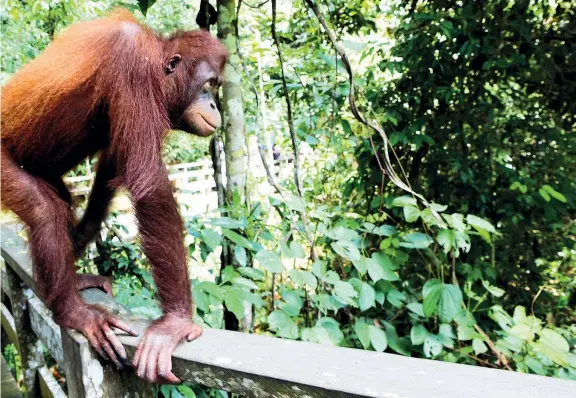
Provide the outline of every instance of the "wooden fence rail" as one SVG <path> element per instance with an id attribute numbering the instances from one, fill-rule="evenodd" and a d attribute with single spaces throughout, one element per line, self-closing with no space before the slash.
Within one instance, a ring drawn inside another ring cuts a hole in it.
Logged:
<path id="1" fill-rule="evenodd" d="M 207 329 L 199 339 L 183 345 L 175 351 L 173 358 L 173 372 L 185 382 L 192 382 L 252 397 L 385 397 L 389 398 L 412 397 L 508 397 L 515 396 L 526 398 L 573 397 L 576 390 L 576 383 L 569 381 L 491 369 L 336 347 L 212 329 Z M 2 331 L 17 348 L 22 359 L 25 383 L 30 397 L 66 397 L 65 393 L 44 363 L 43 345 L 58 364 L 65 370 L 68 397 L 153 397 L 151 386 L 137 379 L 130 369 L 119 371 L 93 354 L 85 338 L 78 333 L 60 328 L 54 323 L 48 310 L 37 296 L 29 258 L 24 242 L 13 227 L 2 226 L 1 255 L 5 262 L 2 272 Z M 83 299 L 89 303 L 99 303 L 126 320 L 139 332 L 143 331 L 150 321 L 136 318 L 129 311 L 99 290 L 91 289 L 83 292 Z M 139 338 L 122 336 L 121 340 L 130 356 L 134 354 Z"/>

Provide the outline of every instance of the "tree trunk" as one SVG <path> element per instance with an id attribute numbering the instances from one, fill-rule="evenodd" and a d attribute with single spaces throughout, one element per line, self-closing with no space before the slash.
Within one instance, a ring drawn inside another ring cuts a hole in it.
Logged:
<path id="1" fill-rule="evenodd" d="M 218 19 L 217 24 L 218 36 L 229 52 L 230 56 L 224 72 L 224 80 L 222 93 L 221 110 L 223 118 L 224 140 L 224 149 L 226 165 L 226 198 L 229 205 L 232 201 L 233 195 L 238 192 L 242 204 L 246 203 L 245 191 L 247 176 L 247 150 L 244 123 L 243 100 L 241 86 L 241 63 L 237 51 L 234 25 L 236 17 L 236 0 L 217 0 Z M 247 304 L 244 318 L 238 322 L 233 314 L 228 311 L 225 312 L 225 327 L 229 330 L 238 330 L 249 331 L 252 323 L 252 307 Z M 229 241 L 227 246 L 228 254 L 228 262 L 232 263 L 233 246 Z M 223 262 L 221 268 L 230 265 Z"/>

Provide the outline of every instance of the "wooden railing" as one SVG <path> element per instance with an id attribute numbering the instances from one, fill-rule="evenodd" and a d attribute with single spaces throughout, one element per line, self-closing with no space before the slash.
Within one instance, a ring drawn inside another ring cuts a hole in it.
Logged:
<path id="1" fill-rule="evenodd" d="M 354 349 L 336 347 L 212 329 L 207 329 L 199 339 L 181 346 L 173 354 L 173 371 L 185 382 L 192 382 L 252 397 L 507 397 L 539 398 L 550 397 L 573 397 L 576 390 L 575 382 L 498 370 L 407 357 Z M 13 226 L 2 226 L 1 255 L 5 262 L 2 272 L 2 301 L 1 308 L 3 339 L 14 343 L 20 353 L 28 397 L 66 397 L 65 393 L 44 363 L 42 344 L 65 372 L 68 397 L 153 397 L 151 386 L 136 378 L 131 369 L 119 371 L 93 354 L 86 339 L 78 333 L 60 328 L 53 322 L 50 312 L 37 296 L 26 246 Z M 127 309 L 99 290 L 91 289 L 83 292 L 83 299 L 89 303 L 98 303 L 124 319 L 141 333 L 150 321 L 136 318 Z M 120 336 L 130 357 L 134 352 L 139 338 Z"/>
<path id="2" fill-rule="evenodd" d="M 167 166 L 170 180 L 174 182 L 175 188 L 182 193 L 198 195 L 209 195 L 216 187 L 213 175 L 213 166 L 210 158 L 196 162 L 176 164 Z M 79 196 L 86 197 L 90 192 L 95 176 L 96 175 L 87 165 L 87 175 L 79 176 L 67 177 L 63 180 L 71 189 L 72 196 Z M 272 166 L 276 178 L 281 178 L 286 175 L 291 176 L 292 170 L 287 170 L 293 162 L 293 156 L 279 159 L 273 161 Z M 226 170 L 223 170 L 224 175 Z"/>

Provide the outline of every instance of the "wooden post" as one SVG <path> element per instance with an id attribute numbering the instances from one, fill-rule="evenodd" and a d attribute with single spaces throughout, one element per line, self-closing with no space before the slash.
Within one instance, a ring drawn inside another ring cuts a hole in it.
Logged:
<path id="1" fill-rule="evenodd" d="M 19 277 L 10 267 L 6 267 L 6 273 L 9 290 L 11 294 L 11 300 L 12 314 L 14 321 L 14 325 L 18 341 L 19 354 L 20 354 L 24 371 L 24 379 L 28 397 L 35 398 L 40 396 L 39 382 L 37 370 L 44 365 L 44 361 L 42 345 L 31 329 L 27 298 L 33 294 L 31 290 L 25 286 Z"/>

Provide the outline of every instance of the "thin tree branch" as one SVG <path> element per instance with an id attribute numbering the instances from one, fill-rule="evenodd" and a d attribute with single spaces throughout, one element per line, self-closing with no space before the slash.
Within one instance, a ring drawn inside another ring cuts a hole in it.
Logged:
<path id="1" fill-rule="evenodd" d="M 346 53 L 339 44 L 334 34 L 329 28 L 318 7 L 313 0 L 305 0 L 306 3 L 313 12 L 324 30 L 330 41 L 340 56 L 348 75 L 349 79 L 350 90 L 348 98 L 350 107 L 353 115 L 359 122 L 377 132 L 382 138 L 384 142 L 384 158 L 383 169 L 388 175 L 393 183 L 400 188 L 421 200 L 423 204 L 429 208 L 434 216 L 438 219 L 440 225 L 445 226 L 444 222 L 440 215 L 431 207 L 429 202 L 420 194 L 413 191 L 406 176 L 401 164 L 399 165 L 406 181 L 406 184 L 398 175 L 392 165 L 389 154 L 391 150 L 395 157 L 398 161 L 398 157 L 393 149 L 385 132 L 381 127 L 376 124 L 369 121 L 358 109 L 356 105 L 355 92 L 355 85 L 353 79 L 353 72 Z M 273 16 L 273 26 L 274 24 L 274 14 Z"/>
<path id="2" fill-rule="evenodd" d="M 287 115 L 289 130 L 291 138 L 294 155 L 294 180 L 298 194 L 302 197 L 302 190 L 299 176 L 300 166 L 298 144 L 295 131 L 293 119 L 292 108 L 285 76 L 284 65 L 284 60 L 279 40 L 276 31 L 276 0 L 272 0 L 272 22 L 271 26 L 272 36 L 277 49 L 280 66 L 283 91 L 287 107 Z"/>

